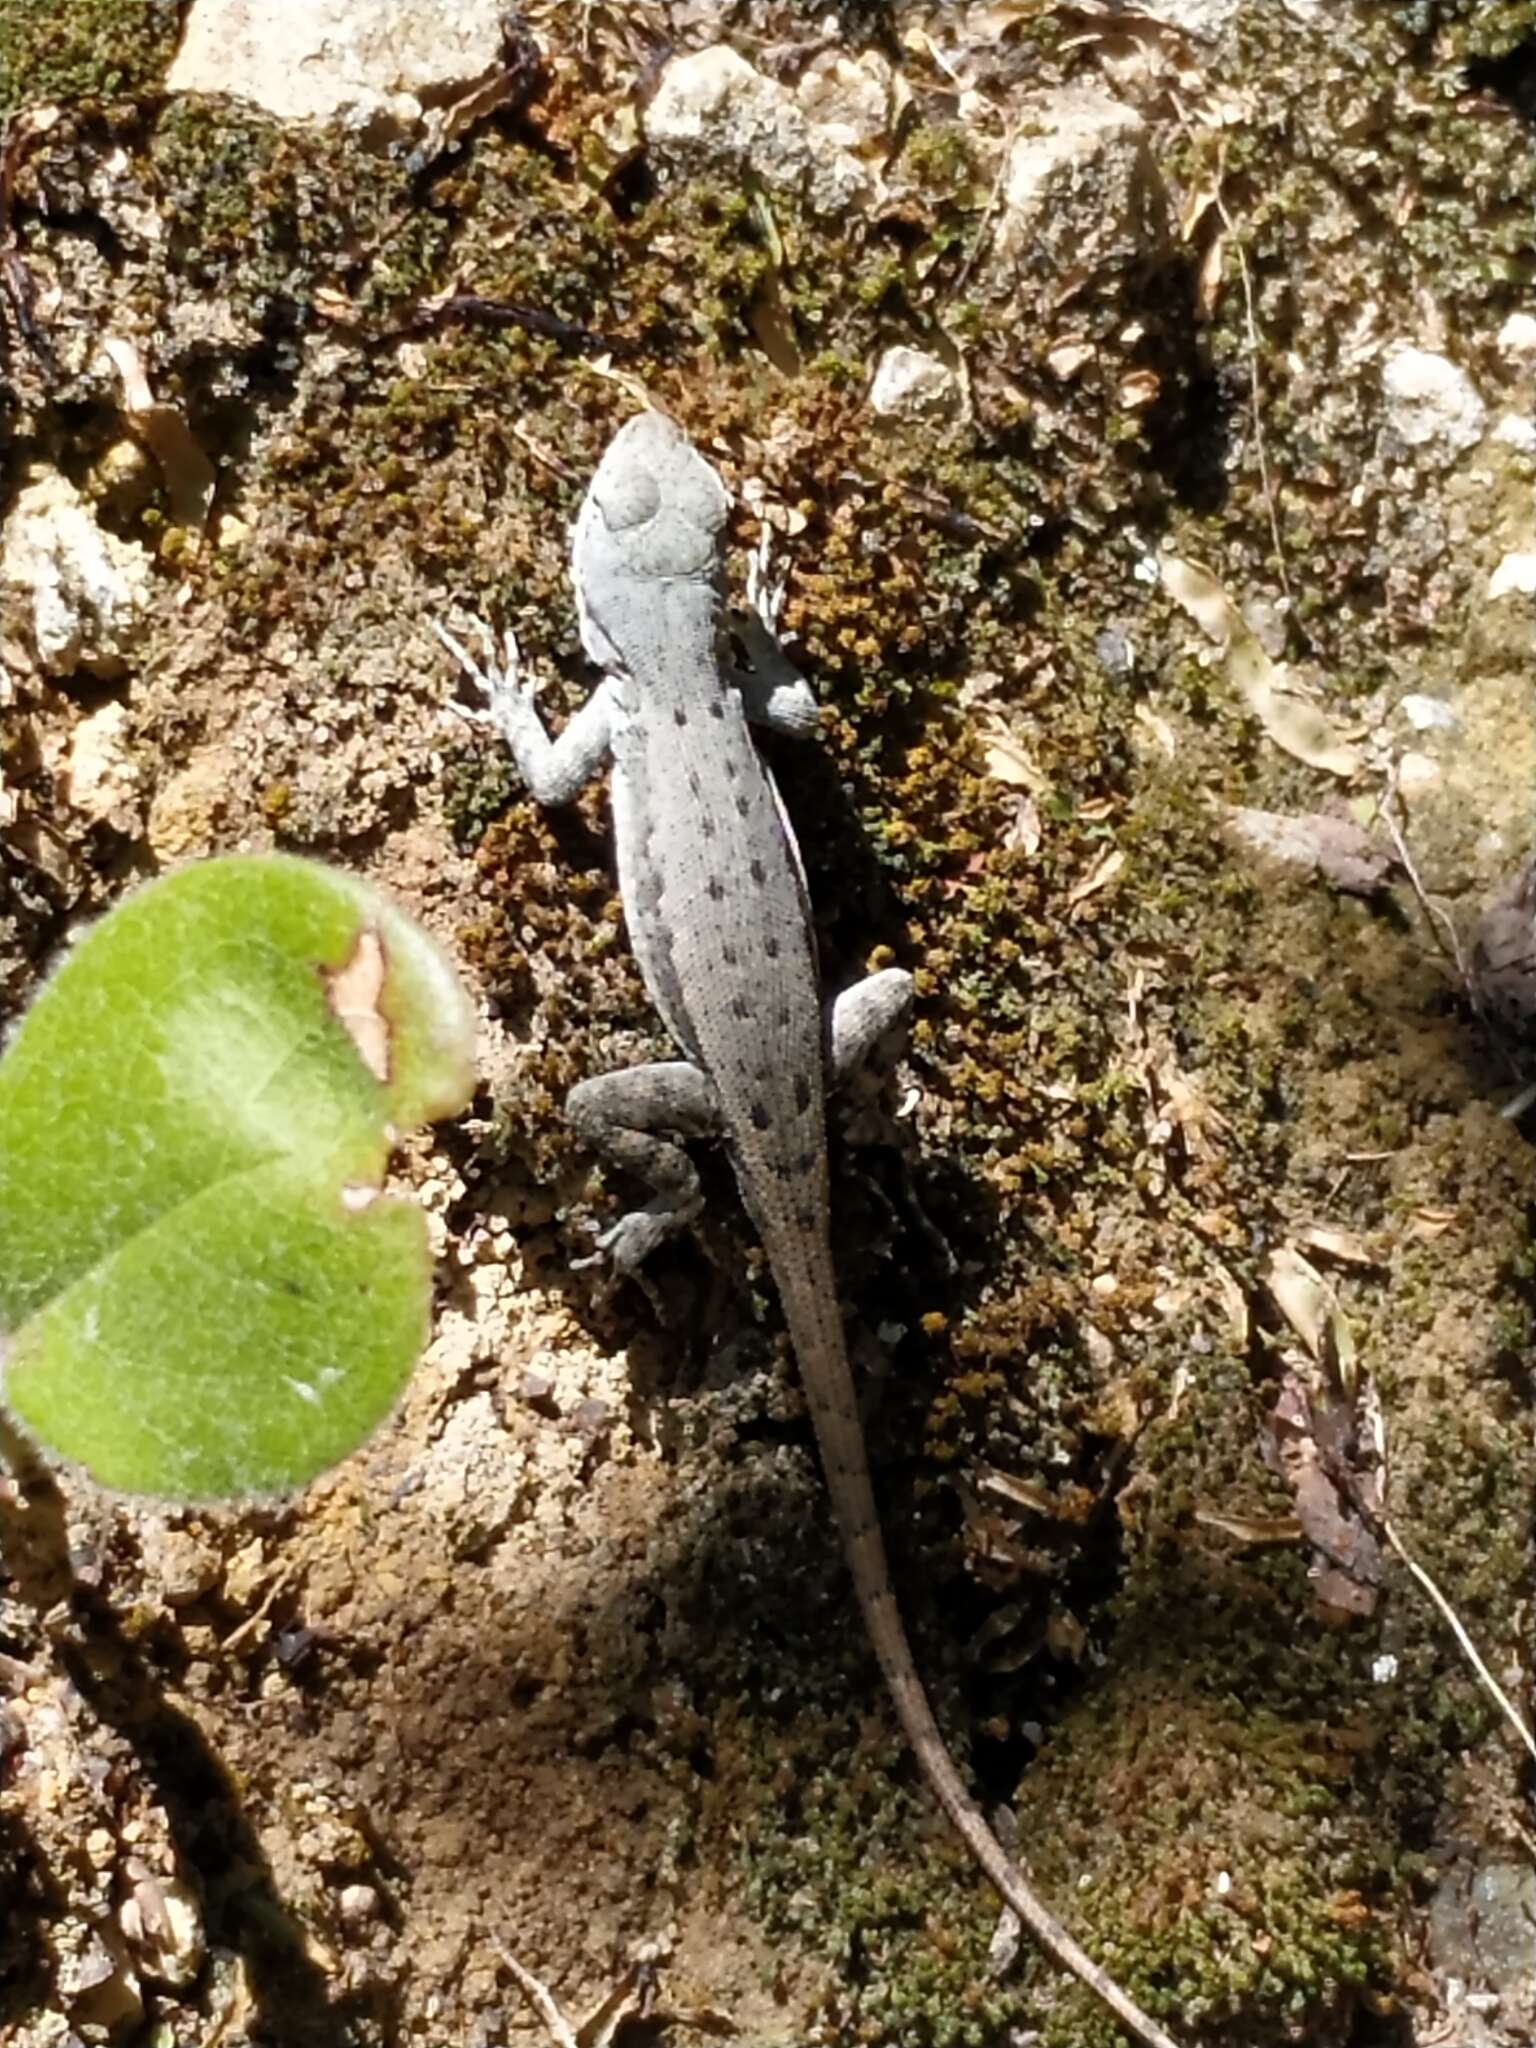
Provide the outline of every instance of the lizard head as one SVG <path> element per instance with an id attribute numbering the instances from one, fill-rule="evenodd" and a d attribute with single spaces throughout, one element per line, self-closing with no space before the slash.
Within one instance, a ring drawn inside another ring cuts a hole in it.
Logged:
<path id="1" fill-rule="evenodd" d="M 599 601 L 611 573 L 650 582 L 673 578 L 713 578 L 719 564 L 719 538 L 727 510 L 726 487 L 675 422 L 662 412 L 644 412 L 614 433 L 582 502 L 571 541 L 571 574 L 590 602 Z"/>

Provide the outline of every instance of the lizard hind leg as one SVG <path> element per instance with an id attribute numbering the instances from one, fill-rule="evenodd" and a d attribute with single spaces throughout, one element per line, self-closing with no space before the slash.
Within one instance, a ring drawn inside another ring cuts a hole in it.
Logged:
<path id="1" fill-rule="evenodd" d="M 914 998 L 913 978 L 904 969 L 892 968 L 871 973 L 839 994 L 831 1004 L 828 1030 L 830 1071 L 834 1088 L 865 1075 L 882 1076 L 902 1054 L 909 1029 Z"/>
<path id="2" fill-rule="evenodd" d="M 566 1113 L 575 1131 L 606 1162 L 631 1173 L 654 1190 L 652 1201 L 620 1218 L 598 1238 L 598 1251 L 580 1265 L 591 1265 L 606 1256 L 619 1274 L 634 1275 L 662 1241 L 697 1218 L 702 1202 L 698 1174 L 680 1139 L 718 1135 L 722 1117 L 715 1087 L 702 1070 L 683 1060 L 619 1070 L 578 1083 L 567 1098 Z"/>

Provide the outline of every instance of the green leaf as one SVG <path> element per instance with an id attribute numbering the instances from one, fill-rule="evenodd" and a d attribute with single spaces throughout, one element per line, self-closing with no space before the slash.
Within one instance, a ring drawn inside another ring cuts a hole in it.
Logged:
<path id="1" fill-rule="evenodd" d="M 380 1193 L 391 1144 L 400 1132 L 461 1108 L 472 1086 L 472 1014 L 449 966 L 426 935 L 360 880 L 301 859 L 227 856 L 187 868 L 138 890 L 86 934 L 32 1006 L 0 1064 L 0 1358 L 5 1406 L 39 1442 L 111 1487 L 184 1499 L 240 1497 L 294 1488 L 348 1453 L 385 1417 L 427 1335 L 431 1273 L 425 1220 L 415 1205 Z"/>

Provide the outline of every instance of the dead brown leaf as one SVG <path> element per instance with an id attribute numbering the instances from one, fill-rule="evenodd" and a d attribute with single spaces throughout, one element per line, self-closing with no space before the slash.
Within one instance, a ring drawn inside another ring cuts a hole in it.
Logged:
<path id="1" fill-rule="evenodd" d="M 988 719 L 981 732 L 983 758 L 987 773 L 994 779 L 1010 786 L 1029 790 L 1039 796 L 1049 789 L 1048 779 L 1021 742 L 1000 718 Z"/>
<path id="2" fill-rule="evenodd" d="M 1057 1609 L 1049 1616 L 1045 1631 L 1046 1645 L 1055 1656 L 1081 1662 L 1088 1647 L 1088 1632 L 1080 1620 L 1065 1609 Z"/>
<path id="3" fill-rule="evenodd" d="M 1354 1392 L 1355 1349 L 1352 1331 L 1332 1285 L 1291 1242 L 1272 1252 L 1265 1280 L 1275 1304 L 1315 1361 L 1332 1372 L 1346 1398 Z"/>
<path id="4" fill-rule="evenodd" d="M 1536 862 L 1527 862 L 1506 880 L 1486 905 L 1474 928 L 1471 970 L 1476 991 L 1485 1006 L 1517 1029 L 1527 1030 L 1536 1014 Z"/>
<path id="5" fill-rule="evenodd" d="M 1003 835 L 1004 848 L 1019 850 L 1031 857 L 1038 851 L 1043 839 L 1043 824 L 1039 807 L 1032 795 L 1024 793 L 1015 799 L 1013 816 Z"/>
<path id="6" fill-rule="evenodd" d="M 1302 1532 L 1314 1553 L 1310 1575 L 1317 1604 L 1325 1616 L 1336 1619 L 1368 1615 L 1375 1609 L 1382 1573 L 1382 1550 L 1377 1535 L 1383 1504 L 1382 1468 L 1370 1389 L 1360 1399 L 1337 1396 L 1308 1381 L 1299 1370 L 1287 1371 L 1267 1420 L 1266 1458 L 1290 1486 Z"/>
<path id="7" fill-rule="evenodd" d="M 1006 1503 L 1046 1517 L 1054 1518 L 1057 1506 L 1050 1490 L 1038 1481 L 1026 1479 L 989 1466 L 979 1466 L 976 1473 L 977 1483 L 981 1489 Z"/>
<path id="8" fill-rule="evenodd" d="M 1370 1267 L 1384 1264 L 1383 1260 L 1359 1233 L 1331 1225 L 1307 1224 L 1297 1229 L 1296 1236 L 1299 1241 L 1325 1257 L 1347 1264 Z"/>
<path id="9" fill-rule="evenodd" d="M 1102 850 L 1087 872 L 1074 883 L 1067 894 L 1067 905 L 1073 910 L 1109 885 L 1121 871 L 1127 858 L 1121 848 L 1107 847 Z"/>
<path id="10" fill-rule="evenodd" d="M 1344 741 L 1321 709 L 1303 691 L 1291 672 L 1271 658 L 1216 577 L 1196 564 L 1165 553 L 1160 564 L 1164 588 L 1219 648 L 1230 680 L 1276 744 L 1309 765 L 1342 777 L 1353 776 L 1361 766 L 1358 751 Z"/>
<path id="11" fill-rule="evenodd" d="M 1214 235 L 1201 261 L 1197 278 L 1195 299 L 1197 316 L 1204 321 L 1209 321 L 1214 313 L 1224 278 L 1227 238 L 1224 230 Z"/>
<path id="12" fill-rule="evenodd" d="M 192 434 L 184 415 L 176 405 L 155 400 L 141 354 L 135 344 L 122 336 L 107 336 L 101 343 L 102 352 L 118 374 L 122 389 L 122 410 L 131 429 L 149 450 L 160 467 L 176 524 L 199 533 L 204 528 L 213 500 L 217 477 L 212 462 Z"/>

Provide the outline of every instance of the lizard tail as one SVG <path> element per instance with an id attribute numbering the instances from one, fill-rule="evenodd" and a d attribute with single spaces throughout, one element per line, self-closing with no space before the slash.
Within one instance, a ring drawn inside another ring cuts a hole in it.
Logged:
<path id="1" fill-rule="evenodd" d="M 896 1602 L 877 1514 L 853 1382 L 829 1271 L 826 1284 L 780 1287 L 836 1519 L 841 1531 L 861 1613 L 904 1732 L 934 1795 L 1003 1900 L 1046 1952 L 1086 1985 L 1147 2048 L 1178 2048 L 1178 2044 L 1096 1963 L 1037 1896 L 997 1838 L 962 1779 L 929 1705 Z"/>

